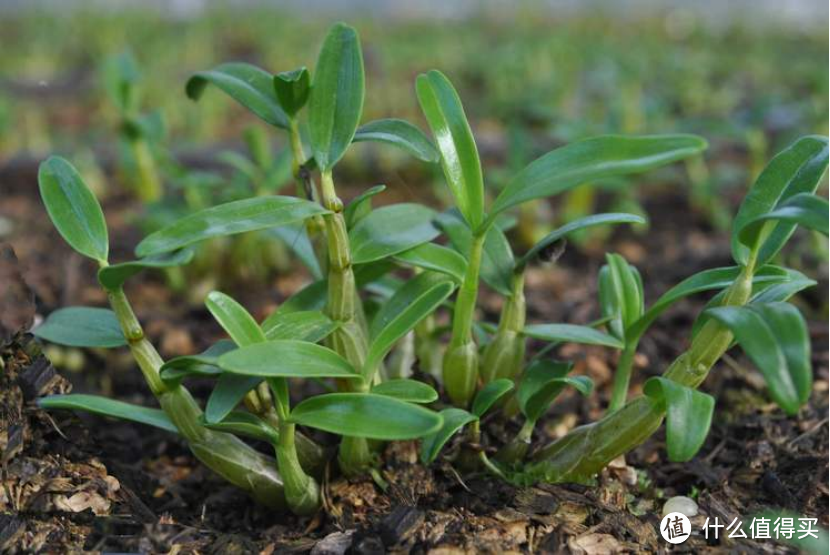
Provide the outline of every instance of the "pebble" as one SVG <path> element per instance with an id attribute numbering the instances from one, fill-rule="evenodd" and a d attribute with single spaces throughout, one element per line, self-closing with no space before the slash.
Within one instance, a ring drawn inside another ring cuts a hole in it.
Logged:
<path id="1" fill-rule="evenodd" d="M 663 507 L 662 516 L 672 512 L 678 512 L 690 518 L 695 517 L 698 513 L 698 504 L 691 498 L 683 496 L 676 496 L 667 500 Z"/>

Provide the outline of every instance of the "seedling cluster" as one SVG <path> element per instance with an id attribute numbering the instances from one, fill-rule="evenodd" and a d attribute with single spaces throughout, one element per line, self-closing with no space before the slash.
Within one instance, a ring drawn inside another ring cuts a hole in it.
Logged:
<path id="1" fill-rule="evenodd" d="M 514 484 L 590 480 L 609 462 L 636 447 L 666 422 L 668 454 L 673 461 L 687 461 L 702 447 L 714 409 L 714 398 L 696 390 L 716 361 L 737 342 L 765 377 L 771 396 L 786 413 L 796 413 L 812 391 L 809 338 L 803 316 L 786 300 L 814 282 L 800 273 L 773 263 L 798 224 L 828 235 L 827 202 L 814 194 L 828 164 L 828 139 L 805 136 L 773 159 L 757 180 L 732 222 L 733 266 L 705 270 L 680 282 L 657 300 L 647 304 L 639 271 L 618 254 L 609 254 L 597 277 L 601 318 L 590 325 L 526 322 L 525 269 L 541 260 L 554 264 L 570 234 L 601 226 L 645 223 L 641 215 L 625 213 L 590 214 L 554 229 L 525 252 L 515 252 L 507 239 L 515 209 L 601 179 L 634 175 L 699 155 L 706 141 L 692 135 L 604 136 L 579 141 L 544 154 L 513 176 L 493 199 L 488 197 L 478 151 L 460 99 L 449 79 L 437 70 L 418 76 L 415 91 L 432 137 L 404 120 L 361 121 L 364 98 L 363 58 L 356 31 L 339 23 L 326 36 L 313 73 L 304 68 L 273 74 L 245 63 L 226 63 L 194 75 L 186 85 L 187 96 L 198 100 L 209 86 L 217 88 L 289 138 L 296 197 L 265 192 L 198 210 L 147 236 L 135 248 L 136 260 L 110 263 L 107 225 L 100 205 L 69 161 L 53 156 L 40 165 L 40 192 L 51 219 L 70 247 L 99 263 L 98 278 L 112 309 L 72 307 L 56 311 L 34 332 L 45 340 L 79 347 L 128 347 L 161 409 L 140 407 L 103 397 L 71 394 L 40 399 L 47 409 L 75 409 L 132 420 L 178 433 L 202 463 L 261 502 L 303 515 L 317 511 L 321 504 L 320 479 L 330 454 L 302 431 L 308 427 L 340 437 L 336 460 L 343 474 L 371 472 L 383 442 L 419 439 L 423 464 L 431 464 L 459 430 L 467 430 L 454 462 L 466 470 L 484 471 Z M 229 336 L 200 354 L 164 361 L 146 337 L 123 290 L 125 281 L 145 268 L 174 268 L 191 262 L 195 246 L 219 237 L 288 228 L 310 246 L 312 256 L 298 257 L 318 278 L 289 298 L 261 323 L 229 295 L 214 290 L 204 299 L 208 310 Z M 354 142 L 375 141 L 396 147 L 427 163 L 440 163 L 454 206 L 442 212 L 413 202 L 372 207 L 383 186 L 372 187 L 346 205 L 338 195 L 334 169 Z M 554 346 L 568 341 L 620 350 L 611 403 L 601 420 L 575 429 L 551 445 L 531 445 L 533 428 L 566 387 L 590 396 L 593 384 L 587 376 L 571 375 L 572 363 L 551 358 L 549 347 L 529 356 L 526 344 L 532 338 Z M 690 332 L 689 346 L 661 375 L 647 380 L 642 395 L 630 396 L 629 384 L 640 338 L 666 309 L 684 297 L 707 291 L 715 293 Z M 482 418 L 487 413 L 524 422 L 517 436 L 494 452 L 477 448 L 483 439 Z M 478 321 L 476 307 L 482 282 L 504 299 L 498 323 Z M 438 390 L 408 375 L 413 352 L 424 370 L 436 374 L 451 406 L 441 409 Z M 193 377 L 212 378 L 216 383 L 203 408 L 188 392 L 186 382 Z M 304 397 L 303 379 L 325 384 L 326 393 Z M 275 456 L 267 456 L 239 437 L 269 444 Z M 448 313 L 449 327 L 439 324 Z"/>

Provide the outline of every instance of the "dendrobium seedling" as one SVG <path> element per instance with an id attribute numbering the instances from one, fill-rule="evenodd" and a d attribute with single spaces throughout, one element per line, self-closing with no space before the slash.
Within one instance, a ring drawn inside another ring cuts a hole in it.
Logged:
<path id="1" fill-rule="evenodd" d="M 198 460 L 263 503 L 309 515 L 321 506 L 319 481 L 328 454 L 301 429 L 311 428 L 341 437 L 336 461 L 346 475 L 369 470 L 383 441 L 422 439 L 421 459 L 430 464 L 459 429 L 468 426 L 463 460 L 518 485 L 538 481 L 588 481 L 610 461 L 641 443 L 666 419 L 668 451 L 673 460 L 688 460 L 703 444 L 715 402 L 696 390 L 714 364 L 736 340 L 765 375 L 774 399 L 789 413 L 797 411 L 810 392 L 809 342 L 802 317 L 785 299 L 815 283 L 796 272 L 769 264 L 798 224 L 827 234 L 827 202 L 813 194 L 827 166 L 827 139 L 806 136 L 773 160 L 752 189 L 734 221 L 733 250 L 736 266 L 707 270 L 679 283 L 647 309 L 638 272 L 618 255 L 610 255 L 599 277 L 601 318 L 590 325 L 526 322 L 524 272 L 538 258 L 556 259 L 567 235 L 593 226 L 643 223 L 641 216 L 619 213 L 592 215 L 563 225 L 521 256 L 514 254 L 506 233 L 510 209 L 606 177 L 638 173 L 700 153 L 706 142 L 694 136 L 602 137 L 583 140 L 547 153 L 518 173 L 491 203 L 486 199 L 476 146 L 458 96 L 447 78 L 435 70 L 417 78 L 416 92 L 438 148 L 416 126 L 399 120 L 381 120 L 360 125 L 364 93 L 363 60 L 355 30 L 340 23 L 329 32 L 312 73 L 304 68 L 274 75 L 248 64 L 230 63 L 196 74 L 186 85 L 187 95 L 197 99 L 208 85 L 219 88 L 265 122 L 288 133 L 297 196 L 266 194 L 201 209 L 145 237 L 136 247 L 137 260 L 110 265 L 107 228 L 100 205 L 69 162 L 53 156 L 40 166 L 40 192 L 52 221 L 71 248 L 99 263 L 98 280 L 107 292 L 112 310 L 76 306 L 55 311 L 35 333 L 48 341 L 86 347 L 129 347 L 161 409 L 138 407 L 96 396 L 68 395 L 41 399 L 43 407 L 78 409 L 128 419 L 180 433 Z M 193 246 L 213 238 L 305 225 L 321 272 L 260 323 L 233 298 L 216 290 L 207 295 L 205 306 L 228 336 L 201 353 L 163 361 L 145 335 L 123 291 L 124 282 L 142 269 L 174 267 L 191 261 Z M 427 162 L 440 161 L 456 207 L 443 213 L 414 202 L 372 208 L 372 198 L 385 190 L 376 184 L 345 206 L 338 196 L 333 171 L 352 143 L 369 140 L 392 144 Z M 534 427 L 566 386 L 588 396 L 593 386 L 586 376 L 570 375 L 571 363 L 550 359 L 545 349 L 526 362 L 527 338 L 556 344 L 570 341 L 622 350 L 611 406 L 601 421 L 578 428 L 547 447 L 529 446 Z M 661 313 L 679 299 L 703 291 L 719 291 L 697 321 L 690 346 L 661 377 L 646 381 L 643 396 L 626 399 L 632 362 L 640 338 Z M 455 407 L 431 410 L 439 396 L 431 386 L 386 369 L 388 355 L 415 335 L 418 356 L 436 352 L 442 338 L 436 315 L 451 310 L 450 338 L 443 360 L 442 387 Z M 480 420 L 487 413 L 524 418 L 519 434 L 489 457 Z M 498 326 L 475 322 L 478 289 L 482 280 L 505 299 Z M 203 410 L 183 385 L 193 375 L 216 380 Z M 301 379 L 324 383 L 326 393 L 306 397 Z M 237 435 L 269 444 L 275 459 L 258 452 Z"/>

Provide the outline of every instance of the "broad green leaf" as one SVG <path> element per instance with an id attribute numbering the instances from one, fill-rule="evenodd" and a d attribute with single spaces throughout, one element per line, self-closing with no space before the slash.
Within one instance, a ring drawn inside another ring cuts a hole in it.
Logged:
<path id="1" fill-rule="evenodd" d="M 372 197 L 386 190 L 386 185 L 376 185 L 365 191 L 353 199 L 346 207 L 344 211 L 344 216 L 348 229 L 352 229 L 357 223 L 371 213 L 372 205 Z"/>
<path id="2" fill-rule="evenodd" d="M 565 225 L 549 233 L 528 251 L 516 264 L 516 268 L 522 268 L 535 258 L 543 251 L 556 242 L 566 237 L 572 233 L 596 226 L 623 223 L 633 223 L 644 224 L 645 220 L 640 216 L 634 214 L 620 213 L 607 213 L 592 215 L 572 221 Z"/>
<path id="3" fill-rule="evenodd" d="M 609 328 L 612 334 L 622 341 L 626 340 L 625 330 L 627 326 L 631 324 L 641 317 L 644 309 L 642 280 L 636 268 L 626 262 L 619 254 L 606 254 L 607 264 L 600 269 L 598 285 L 600 305 L 603 317 L 609 318 Z"/>
<path id="4" fill-rule="evenodd" d="M 514 389 L 514 384 L 511 379 L 503 378 L 489 382 L 475 396 L 472 407 L 472 413 L 480 419 L 486 412 L 505 395 Z"/>
<path id="5" fill-rule="evenodd" d="M 372 387 L 371 392 L 378 395 L 382 395 L 413 403 L 425 404 L 435 402 L 438 398 L 438 394 L 432 387 L 425 383 L 416 380 L 408 379 L 395 379 L 380 383 Z"/>
<path id="6" fill-rule="evenodd" d="M 102 308 L 82 307 L 66 307 L 52 312 L 41 325 L 34 329 L 32 333 L 42 339 L 57 344 L 75 347 L 95 347 L 110 348 L 124 346 L 127 342 L 115 313 L 111 310 Z"/>
<path id="7" fill-rule="evenodd" d="M 704 443 L 709 431 L 715 404 L 715 399 L 711 396 L 662 377 L 652 377 L 644 385 L 644 394 L 666 405 L 666 440 L 669 459 L 674 462 L 686 462 L 695 456 Z"/>
<path id="8" fill-rule="evenodd" d="M 752 304 L 759 304 L 788 301 L 794 295 L 805 289 L 815 286 L 817 282 L 809 278 L 800 272 L 793 270 L 786 270 L 790 277 L 789 281 L 781 282 L 775 282 L 765 286 L 759 287 L 757 293 L 753 293 L 751 300 Z"/>
<path id="9" fill-rule="evenodd" d="M 402 203 L 375 209 L 357 223 L 349 234 L 350 245 L 353 264 L 362 264 L 382 259 L 394 255 L 430 241 L 439 235 L 439 230 L 435 228 L 432 222 L 436 214 L 433 210 L 420 204 Z"/>
<path id="10" fill-rule="evenodd" d="M 395 343 L 411 330 L 424 318 L 433 312 L 445 300 L 449 297 L 455 288 L 454 283 L 442 274 L 425 272 L 404 284 L 382 307 L 378 314 L 373 319 L 370 331 L 371 343 L 364 367 L 364 376 L 367 380 Z"/>
<path id="11" fill-rule="evenodd" d="M 200 98 L 208 84 L 212 84 L 227 94 L 243 106 L 266 122 L 277 127 L 285 129 L 288 127 L 288 119 L 278 100 L 274 90 L 273 77 L 265 71 L 247 63 L 233 62 L 222 64 L 211 70 L 195 73 L 186 83 L 186 93 L 189 98 L 196 100 Z"/>
<path id="12" fill-rule="evenodd" d="M 230 340 L 220 340 L 200 354 L 194 355 L 187 355 L 174 358 L 164 363 L 160 369 L 160 375 L 162 380 L 171 385 L 180 383 L 184 379 L 191 376 L 207 376 L 211 377 L 218 376 L 222 372 L 218 365 L 218 356 L 237 348 L 236 344 Z"/>
<path id="13" fill-rule="evenodd" d="M 338 327 L 338 323 L 333 321 L 321 311 L 299 311 L 284 313 L 275 312 L 262 323 L 261 327 L 268 340 L 296 340 L 314 343 L 319 342 L 330 334 Z"/>
<path id="14" fill-rule="evenodd" d="M 60 409 L 71 410 L 79 410 L 99 415 L 113 417 L 156 427 L 169 432 L 178 433 L 178 430 L 162 410 L 135 405 L 116 400 L 94 395 L 78 394 L 68 394 L 64 395 L 54 395 L 41 398 L 37 401 L 39 407 L 48 410 Z"/>
<path id="15" fill-rule="evenodd" d="M 490 211 L 486 225 L 490 224 L 497 215 L 514 206 L 533 199 L 556 195 L 579 185 L 611 177 L 644 172 L 691 156 L 704 150 L 707 145 L 703 139 L 692 135 L 661 135 L 634 137 L 609 135 L 578 141 L 552 151 L 531 163 L 511 180 L 498 196 Z"/>
<path id="16" fill-rule="evenodd" d="M 463 281 L 466 270 L 466 260 L 455 250 L 432 243 L 425 243 L 412 249 L 397 254 L 394 258 L 396 262 L 445 274 L 451 277 L 458 283 Z"/>
<path id="17" fill-rule="evenodd" d="M 51 220 L 65 241 L 78 253 L 101 262 L 106 262 L 108 255 L 108 233 L 104 216 L 99 203 L 76 170 L 69 162 L 60 157 L 52 156 L 40 165 L 38 175 L 40 194 Z"/>
<path id="18" fill-rule="evenodd" d="M 221 421 L 240 403 L 247 393 L 259 385 L 263 378 L 227 373 L 223 373 L 219 377 L 206 405 L 204 416 L 206 423 L 216 423 Z"/>
<path id="19" fill-rule="evenodd" d="M 208 294 L 205 303 L 208 309 L 217 321 L 236 344 L 242 347 L 266 341 L 265 335 L 255 319 L 234 299 L 218 291 L 213 291 Z"/>
<path id="20" fill-rule="evenodd" d="M 305 265 L 315 279 L 322 279 L 323 274 L 305 226 L 301 221 L 290 225 L 271 228 L 267 232 L 278 238 L 290 248 L 301 262 Z"/>
<path id="21" fill-rule="evenodd" d="M 808 330 L 802 315 L 793 305 L 782 302 L 754 304 L 742 307 L 727 306 L 710 309 L 707 313 L 727 327 L 734 335 L 737 342 L 764 376 L 773 399 L 784 411 L 791 415 L 796 414 L 801 406 L 808 400 L 812 385 L 812 373 L 810 361 L 810 344 Z"/>
<path id="22" fill-rule="evenodd" d="M 533 363 L 522 374 L 517 393 L 517 398 L 521 412 L 530 422 L 535 422 L 545 414 L 555 399 L 566 386 L 571 386 L 578 390 L 582 395 L 589 395 L 593 388 L 593 382 L 586 376 L 566 376 L 572 367 L 571 363 L 556 361 L 542 360 Z"/>
<path id="23" fill-rule="evenodd" d="M 322 346 L 302 341 L 292 340 L 274 340 L 242 347 L 220 356 L 218 362 L 220 367 L 227 372 L 249 376 L 257 376 L 261 378 L 284 377 L 309 378 L 334 378 L 359 379 L 360 377 L 349 363 L 334 351 Z"/>
<path id="24" fill-rule="evenodd" d="M 311 283 L 296 292 L 283 302 L 275 312 L 266 319 L 276 318 L 278 314 L 287 314 L 292 312 L 305 311 L 319 311 L 323 309 L 326 304 L 328 285 L 327 280 L 319 280 Z"/>
<path id="25" fill-rule="evenodd" d="M 739 237 L 740 242 L 744 244 L 752 244 L 753 238 L 761 235 L 763 227 L 772 221 L 800 225 L 828 236 L 828 201 L 815 195 L 806 193 L 799 193 L 781 203 L 771 211 L 760 215 L 746 223 L 740 232 Z"/>
<path id="26" fill-rule="evenodd" d="M 795 223 L 784 221 L 755 228 L 754 231 L 744 233 L 744 228 L 761 216 L 776 209 L 778 206 L 799 193 L 811 193 L 815 191 L 828 166 L 828 138 L 819 136 L 808 136 L 799 139 L 789 147 L 774 157 L 760 175 L 744 199 L 733 223 L 731 242 L 733 257 L 739 264 L 746 264 L 751 250 L 758 249 L 757 265 L 763 265 L 776 254 L 789 238 L 796 227 Z"/>
<path id="27" fill-rule="evenodd" d="M 481 166 L 476 145 L 459 97 L 449 80 L 440 71 L 432 70 L 425 74 L 419 75 L 416 82 L 416 91 L 420 105 L 436 141 L 444 174 L 458 208 L 471 229 L 476 230 L 484 219 L 484 187 Z"/>
<path id="28" fill-rule="evenodd" d="M 404 120 L 398 119 L 380 119 L 368 123 L 358 128 L 354 137 L 353 142 L 371 141 L 385 143 L 395 146 L 423 161 L 433 163 L 439 161 L 439 154 L 431 142 L 418 127 Z"/>
<path id="29" fill-rule="evenodd" d="M 279 441 L 279 433 L 271 426 L 258 417 L 248 412 L 238 411 L 231 411 L 223 420 L 216 422 L 210 422 L 204 419 L 203 424 L 206 428 L 217 431 L 230 433 L 247 437 L 267 442 L 273 445 L 277 445 Z"/>
<path id="30" fill-rule="evenodd" d="M 442 424 L 442 419 L 439 414 L 414 404 L 383 395 L 360 393 L 333 393 L 312 397 L 298 404 L 291 412 L 289 422 L 307 426 L 343 436 L 358 437 L 388 441 L 412 439 L 423 437 L 438 430 Z"/>
<path id="31" fill-rule="evenodd" d="M 125 281 L 142 270 L 150 268 L 165 268 L 186 265 L 192 260 L 195 252 L 191 249 L 183 249 L 175 252 L 159 254 L 140 259 L 107 266 L 102 268 L 98 271 L 98 281 L 105 289 L 115 290 L 122 286 Z"/>
<path id="32" fill-rule="evenodd" d="M 293 116 L 303 108 L 308 100 L 310 92 L 310 76 L 308 71 L 304 66 L 295 70 L 283 72 L 276 74 L 273 79 L 273 84 L 275 93 L 281 107 L 288 115 Z"/>
<path id="33" fill-rule="evenodd" d="M 352 141 L 360 120 L 364 99 L 364 73 L 362 52 L 356 30 L 342 23 L 337 23 L 329 31 L 319 55 L 314 71 L 314 80 L 309 99 L 309 137 L 314 159 L 322 172 L 329 171 L 341 158 Z"/>
<path id="34" fill-rule="evenodd" d="M 679 300 L 694 294 L 706 291 L 724 289 L 730 286 L 741 273 L 741 268 L 737 266 L 718 268 L 703 271 L 683 280 L 661 296 L 644 314 L 630 325 L 625 331 L 625 335 L 629 341 L 636 342 L 661 314 L 672 305 Z M 772 266 L 764 266 L 753 277 L 753 284 L 757 284 L 777 282 L 783 278 L 787 278 L 787 272 Z"/>
<path id="35" fill-rule="evenodd" d="M 448 408 L 439 412 L 443 420 L 443 424 L 439 430 L 423 438 L 421 443 L 420 456 L 421 462 L 426 465 L 435 461 L 446 443 L 454 435 L 466 425 L 479 419 L 478 417 L 465 410 L 456 408 Z"/>
<path id="36" fill-rule="evenodd" d="M 624 345 L 620 339 L 591 327 L 571 324 L 533 324 L 525 326 L 522 332 L 525 336 L 549 342 L 569 342 L 581 344 L 606 346 L 618 349 L 622 349 Z"/>
<path id="37" fill-rule="evenodd" d="M 136 256 L 145 257 L 175 250 L 210 238 L 230 235 L 286 225 L 304 220 L 312 216 L 327 213 L 319 204 L 295 197 L 279 196 L 265 196 L 236 201 L 212 207 L 192 214 L 163 229 L 148 235 L 136 248 Z"/>

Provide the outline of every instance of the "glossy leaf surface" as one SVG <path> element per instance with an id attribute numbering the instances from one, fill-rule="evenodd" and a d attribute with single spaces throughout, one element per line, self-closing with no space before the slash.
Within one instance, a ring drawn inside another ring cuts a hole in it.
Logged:
<path id="1" fill-rule="evenodd" d="M 237 374 L 262 377 L 333 378 L 355 379 L 360 377 L 348 362 L 332 350 L 322 346 L 302 341 L 290 340 L 275 340 L 242 347 L 219 357 L 218 363 L 223 370 Z"/>
<path id="2" fill-rule="evenodd" d="M 255 319 L 237 301 L 225 294 L 218 291 L 213 291 L 208 294 L 205 304 L 210 312 L 235 343 L 241 347 L 266 341 L 265 335 Z"/>
<path id="3" fill-rule="evenodd" d="M 267 442 L 273 445 L 277 444 L 279 440 L 279 434 L 274 428 L 255 415 L 248 412 L 238 411 L 234 411 L 218 422 L 212 422 L 204 421 L 205 427 L 217 431 L 230 433 L 247 437 Z"/>
<path id="4" fill-rule="evenodd" d="M 49 410 L 59 409 L 84 411 L 94 414 L 112 417 L 131 421 L 156 427 L 169 432 L 178 433 L 177 429 L 162 410 L 149 408 L 99 396 L 82 394 L 66 394 L 49 396 L 38 399 L 38 407 Z"/>
<path id="5" fill-rule="evenodd" d="M 229 340 L 220 340 L 200 354 L 176 357 L 164 363 L 160 370 L 161 379 L 169 384 L 178 384 L 184 379 L 191 376 L 217 376 L 222 373 L 218 365 L 218 357 L 225 353 L 237 348 L 234 342 Z"/>
<path id="6" fill-rule="evenodd" d="M 710 429 L 715 403 L 714 397 L 662 377 L 652 377 L 644 385 L 644 394 L 666 405 L 666 440 L 669 459 L 674 462 L 685 462 L 693 458 L 702 446 Z"/>
<path id="7" fill-rule="evenodd" d="M 372 197 L 386 190 L 386 185 L 376 185 L 365 191 L 353 199 L 346 207 L 344 211 L 344 216 L 348 229 L 353 228 L 356 224 L 370 213 L 372 209 Z"/>
<path id="8" fill-rule="evenodd" d="M 465 410 L 456 408 L 447 408 L 440 412 L 443 422 L 439 430 L 423 438 L 420 451 L 420 459 L 423 464 L 430 464 L 437 458 L 444 446 L 449 440 L 454 435 L 466 425 L 479 419 L 474 415 Z"/>
<path id="9" fill-rule="evenodd" d="M 531 422 L 535 422 L 545 414 L 555 399 L 566 386 L 572 386 L 585 396 L 592 392 L 593 382 L 585 376 L 566 376 L 572 367 L 571 363 L 558 361 L 542 360 L 531 364 L 522 375 L 517 394 L 517 399 L 523 415 Z"/>
<path id="10" fill-rule="evenodd" d="M 463 280 L 467 265 L 465 259 L 455 250 L 432 243 L 425 243 L 412 249 L 399 253 L 394 257 L 396 262 L 445 274 L 451 277 L 458 283 Z"/>
<path id="11" fill-rule="evenodd" d="M 397 147 L 423 161 L 433 163 L 439 161 L 439 154 L 431 142 L 418 127 L 404 120 L 398 119 L 380 119 L 368 123 L 358 128 L 353 139 L 354 142 L 374 141 L 389 144 Z"/>
<path id="12" fill-rule="evenodd" d="M 588 326 L 569 324 L 533 324 L 525 326 L 522 332 L 526 336 L 550 342 L 568 342 L 591 345 L 600 345 L 620 349 L 625 345 L 618 338 Z"/>
<path id="13" fill-rule="evenodd" d="M 310 91 L 310 76 L 308 70 L 304 67 L 295 70 L 283 72 L 276 74 L 273 79 L 273 84 L 277 99 L 281 107 L 288 115 L 293 116 L 304 107 L 308 99 Z"/>
<path id="14" fill-rule="evenodd" d="M 145 269 L 153 269 L 174 267 L 188 264 L 195 254 L 192 249 L 183 249 L 175 252 L 156 255 L 140 259 L 107 266 L 100 269 L 98 273 L 98 281 L 105 289 L 112 290 L 118 289 L 129 278 Z"/>
<path id="15" fill-rule="evenodd" d="M 268 340 L 296 340 L 317 343 L 329 335 L 339 326 L 321 311 L 299 311 L 285 313 L 276 312 L 270 316 L 262 323 L 261 327 Z"/>
<path id="16" fill-rule="evenodd" d="M 394 255 L 430 241 L 439 235 L 439 231 L 432 222 L 436 214 L 433 210 L 423 205 L 410 203 L 401 203 L 375 209 L 357 223 L 349 233 L 349 237 L 353 264 L 364 264 Z"/>
<path id="17" fill-rule="evenodd" d="M 507 394 L 513 390 L 515 386 L 512 380 L 505 378 L 494 380 L 486 384 L 476 395 L 473 401 L 472 412 L 476 417 L 481 418 L 490 408 Z"/>
<path id="18" fill-rule="evenodd" d="M 247 393 L 259 385 L 263 378 L 224 373 L 219 376 L 206 405 L 204 416 L 207 423 L 214 423 L 222 421 L 240 403 Z"/>
<path id="19" fill-rule="evenodd" d="M 34 329 L 32 333 L 42 339 L 57 344 L 75 347 L 95 347 L 110 348 L 123 346 L 127 343 L 115 313 L 111 310 L 102 308 L 82 307 L 67 307 L 52 312 L 41 325 Z"/>
<path id="20" fill-rule="evenodd" d="M 433 402 L 438 399 L 438 394 L 432 387 L 425 383 L 416 380 L 408 379 L 394 379 L 377 384 L 373 386 L 371 392 L 375 394 L 389 396 L 404 401 L 415 403 L 424 404 Z"/>

